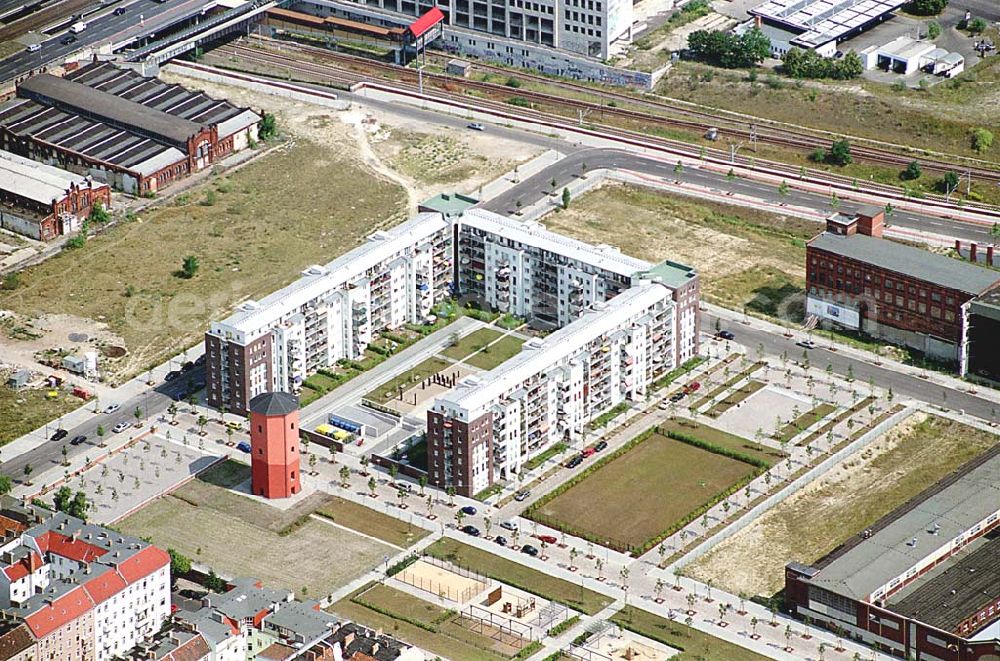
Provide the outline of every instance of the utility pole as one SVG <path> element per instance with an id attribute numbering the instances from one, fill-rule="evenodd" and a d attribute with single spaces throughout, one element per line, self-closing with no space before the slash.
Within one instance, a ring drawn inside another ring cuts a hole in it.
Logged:
<path id="1" fill-rule="evenodd" d="M 750 129 L 749 138 L 752 148 L 755 153 L 757 152 L 757 124 L 750 124 Z"/>

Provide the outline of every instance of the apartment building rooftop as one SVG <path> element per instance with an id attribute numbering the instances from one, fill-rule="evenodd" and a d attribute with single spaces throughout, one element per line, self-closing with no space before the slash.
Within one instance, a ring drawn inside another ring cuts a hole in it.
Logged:
<path id="1" fill-rule="evenodd" d="M 251 333 L 265 328 L 314 299 L 333 289 L 339 287 L 422 238 L 447 228 L 449 224 L 440 213 L 422 213 L 388 230 L 375 232 L 362 244 L 323 266 L 312 266 L 304 270 L 297 281 L 257 301 L 247 301 L 240 305 L 236 312 L 223 321 L 213 323 L 211 332 L 221 334 L 228 332 Z"/>
<path id="2" fill-rule="evenodd" d="M 537 222 L 523 222 L 511 219 L 487 210 L 474 208 L 463 213 L 460 221 L 462 225 L 481 229 L 501 236 L 508 240 L 517 242 L 560 255 L 627 277 L 649 269 L 653 266 L 648 262 L 625 255 L 617 248 L 607 245 L 592 245 L 545 229 L 543 225 Z"/>
<path id="3" fill-rule="evenodd" d="M 530 340 L 524 344 L 520 353 L 490 371 L 463 379 L 452 391 L 441 396 L 435 404 L 451 408 L 478 411 L 540 371 L 539 365 L 553 365 L 579 351 L 592 341 L 613 330 L 625 320 L 646 310 L 657 302 L 669 298 L 669 291 L 663 284 L 652 282 L 643 283 L 622 292 L 607 302 L 597 304 L 571 323 L 543 338 Z"/>
<path id="4" fill-rule="evenodd" d="M 657 279 L 669 288 L 674 289 L 684 286 L 693 279 L 697 277 L 697 272 L 694 267 L 689 266 L 668 260 L 666 260 L 653 266 L 644 272 L 643 275 Z"/>

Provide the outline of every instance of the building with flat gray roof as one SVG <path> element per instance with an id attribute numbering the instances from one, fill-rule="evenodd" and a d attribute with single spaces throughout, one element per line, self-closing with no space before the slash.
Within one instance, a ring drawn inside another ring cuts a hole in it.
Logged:
<path id="1" fill-rule="evenodd" d="M 814 50 L 825 56 L 834 56 L 838 43 L 854 36 L 892 17 L 892 12 L 905 4 L 908 0 L 768 0 L 749 10 L 750 14 L 758 19 L 758 24 L 771 40 L 773 54 L 779 57 L 793 47 L 808 50 Z"/>
<path id="2" fill-rule="evenodd" d="M 1000 523 L 1000 445 L 996 446 L 889 514 L 811 566 L 791 562 L 786 568 L 785 601 L 799 615 L 847 631 L 851 635 L 885 647 L 902 656 L 919 653 L 921 658 L 976 659 L 1000 648 L 1000 641 L 973 641 L 967 640 L 1000 618 L 1000 545 L 996 544 Z"/>

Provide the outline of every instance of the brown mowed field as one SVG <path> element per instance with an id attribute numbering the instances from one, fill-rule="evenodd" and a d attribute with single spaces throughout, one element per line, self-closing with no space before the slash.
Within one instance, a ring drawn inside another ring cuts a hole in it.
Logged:
<path id="1" fill-rule="evenodd" d="M 685 568 L 685 573 L 700 580 L 708 580 L 734 594 L 770 595 L 782 588 L 785 564 L 793 560 L 808 564 L 816 561 L 848 539 L 903 504 L 1000 441 L 999 435 L 941 417 L 915 413 L 867 447 L 849 457 Z"/>
<path id="2" fill-rule="evenodd" d="M 651 436 L 540 507 L 532 514 L 532 518 L 549 523 L 562 523 L 569 529 L 586 533 L 609 541 L 618 548 L 639 546 L 671 527 L 676 522 L 700 506 L 715 499 L 720 493 L 754 472 L 753 465 L 655 434 Z"/>

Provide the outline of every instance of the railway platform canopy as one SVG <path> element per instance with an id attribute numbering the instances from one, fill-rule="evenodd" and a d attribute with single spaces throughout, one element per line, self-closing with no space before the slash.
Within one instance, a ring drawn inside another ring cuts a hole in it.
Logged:
<path id="1" fill-rule="evenodd" d="M 789 45 L 804 49 L 820 50 L 850 38 L 890 18 L 893 12 L 905 4 L 907 0 L 767 0 L 748 11 L 761 22 L 790 32 Z"/>

